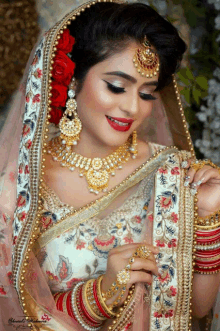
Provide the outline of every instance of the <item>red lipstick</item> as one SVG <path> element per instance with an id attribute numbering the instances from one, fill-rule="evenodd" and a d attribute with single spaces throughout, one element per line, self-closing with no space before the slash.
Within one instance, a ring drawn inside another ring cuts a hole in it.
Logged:
<path id="1" fill-rule="evenodd" d="M 106 118 L 111 127 L 117 131 L 120 131 L 125 132 L 129 130 L 134 120 L 130 119 L 121 118 L 117 118 L 108 116 L 106 116 Z M 121 125 L 111 120 L 112 119 L 118 121 L 125 124 L 127 125 Z"/>

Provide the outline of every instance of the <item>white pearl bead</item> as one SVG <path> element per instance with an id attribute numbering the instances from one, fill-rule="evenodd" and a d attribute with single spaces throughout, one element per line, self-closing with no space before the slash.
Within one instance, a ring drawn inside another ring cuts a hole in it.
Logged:
<path id="1" fill-rule="evenodd" d="M 76 170 L 75 169 L 75 167 L 70 167 L 69 169 L 72 171 Z"/>
<path id="2" fill-rule="evenodd" d="M 119 164 L 118 169 L 122 169 L 122 166 L 120 165 Z"/>
<path id="3" fill-rule="evenodd" d="M 132 155 L 132 159 L 136 159 L 136 156 L 134 155 Z"/>
<path id="4" fill-rule="evenodd" d="M 77 141 L 73 141 L 73 145 L 77 145 Z"/>
<path id="5" fill-rule="evenodd" d="M 83 177 L 83 174 L 81 173 L 78 175 L 81 177 Z"/>
<path id="6" fill-rule="evenodd" d="M 90 192 L 94 192 L 94 191 L 91 187 L 89 190 Z"/>
<path id="7" fill-rule="evenodd" d="M 57 157 L 53 157 L 53 160 L 56 161 L 57 161 Z"/>
<path id="8" fill-rule="evenodd" d="M 111 175 L 114 176 L 115 176 L 115 172 L 112 172 Z"/>
<path id="9" fill-rule="evenodd" d="M 62 144 L 65 145 L 66 143 L 66 141 L 64 140 L 62 140 Z"/>
<path id="10" fill-rule="evenodd" d="M 47 154 L 51 154 L 51 151 L 50 150 L 46 151 L 49 153 Z"/>

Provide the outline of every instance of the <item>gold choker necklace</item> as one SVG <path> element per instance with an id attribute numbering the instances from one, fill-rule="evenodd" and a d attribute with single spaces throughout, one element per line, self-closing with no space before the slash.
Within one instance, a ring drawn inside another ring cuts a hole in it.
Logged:
<path id="1" fill-rule="evenodd" d="M 97 194 L 102 191 L 107 192 L 109 182 L 110 174 L 115 177 L 115 168 L 122 169 L 122 164 L 128 161 L 130 157 L 136 158 L 137 152 L 136 145 L 135 147 L 130 136 L 128 141 L 118 148 L 115 152 L 104 158 L 93 158 L 93 159 L 84 157 L 68 149 L 62 144 L 62 139 L 59 137 L 55 137 L 57 138 L 52 139 L 48 144 L 47 152 L 53 156 L 53 160 L 61 162 L 61 166 L 67 167 L 72 171 L 74 171 L 76 167 L 79 171 L 79 176 L 86 178 L 88 184 L 88 188 L 91 193 Z"/>

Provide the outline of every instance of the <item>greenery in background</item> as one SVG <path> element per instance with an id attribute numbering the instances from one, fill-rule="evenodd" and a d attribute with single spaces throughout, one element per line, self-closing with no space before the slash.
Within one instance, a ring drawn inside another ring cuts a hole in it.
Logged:
<path id="1" fill-rule="evenodd" d="M 195 105 L 196 108 L 200 106 L 202 101 L 201 99 L 206 97 L 208 94 L 208 79 L 205 77 L 201 75 L 195 77 L 193 73 L 189 68 L 190 67 L 188 67 L 180 69 L 177 75 L 181 83 L 182 87 L 180 90 L 180 92 L 184 97 L 187 104 L 185 108 L 185 114 L 187 121 L 190 125 L 194 124 L 194 126 L 197 122 L 196 115 L 195 117 L 196 112 L 191 109 L 191 105 Z"/>
<path id="2" fill-rule="evenodd" d="M 211 6 L 207 0 L 166 0 L 167 6 L 180 5 L 183 9 L 185 18 L 191 30 L 190 36 L 193 37 L 193 42 L 197 41 L 195 47 L 198 48 L 196 52 L 191 52 L 188 59 L 189 67 L 181 68 L 177 74 L 181 86 L 180 89 L 180 93 L 185 97 L 185 115 L 190 127 L 190 131 L 192 136 L 193 141 L 201 137 L 203 129 L 203 123 L 198 120 L 196 114 L 204 103 L 204 99 L 208 94 L 208 80 L 213 77 L 213 70 L 220 65 L 219 50 L 219 46 L 216 40 L 219 31 L 215 30 L 215 19 L 217 12 L 212 4 Z M 174 25 L 178 21 L 176 18 L 170 16 L 166 18 Z M 155 0 L 150 0 L 149 3 L 155 9 Z M 202 157 L 201 153 L 196 149 L 197 157 Z"/>

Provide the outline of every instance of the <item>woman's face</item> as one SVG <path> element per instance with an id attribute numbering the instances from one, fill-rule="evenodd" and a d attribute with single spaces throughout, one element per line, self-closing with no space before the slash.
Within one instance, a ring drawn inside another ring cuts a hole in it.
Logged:
<path id="1" fill-rule="evenodd" d="M 133 59 L 136 49 L 140 46 L 135 42 L 129 44 L 127 49 L 120 53 L 116 54 L 92 67 L 87 74 L 82 88 L 76 98 L 78 115 L 82 122 L 83 129 L 81 134 L 89 139 L 91 143 L 110 147 L 122 145 L 128 138 L 133 131 L 137 129 L 140 124 L 150 115 L 152 110 L 154 97 L 154 92 L 157 86 L 158 77 L 149 78 L 143 77 L 139 74 L 133 63 Z M 112 118 L 117 120 L 121 123 L 113 122 Z"/>

